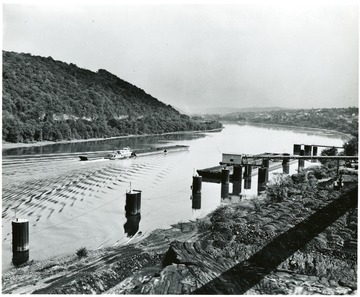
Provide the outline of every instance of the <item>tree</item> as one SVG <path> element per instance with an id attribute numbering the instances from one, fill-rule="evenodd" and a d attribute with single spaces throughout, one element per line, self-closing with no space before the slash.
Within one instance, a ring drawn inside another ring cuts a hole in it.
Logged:
<path id="1" fill-rule="evenodd" d="M 273 174 L 273 178 L 269 183 L 269 184 L 266 189 L 266 193 L 267 197 L 270 201 L 271 202 L 281 202 L 287 199 L 288 197 L 288 192 L 290 187 L 292 187 L 293 183 L 291 177 L 282 173 L 275 173 Z"/>
<path id="2" fill-rule="evenodd" d="M 344 154 L 348 156 L 356 156 L 358 153 L 358 137 L 354 137 L 351 139 L 343 145 L 344 150 Z"/>

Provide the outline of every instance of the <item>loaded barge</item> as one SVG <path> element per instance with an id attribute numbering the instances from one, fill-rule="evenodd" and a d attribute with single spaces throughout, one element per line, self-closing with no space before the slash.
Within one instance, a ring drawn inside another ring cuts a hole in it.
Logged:
<path id="1" fill-rule="evenodd" d="M 164 154 L 181 151 L 188 150 L 190 146 L 184 145 L 172 145 L 172 146 L 150 147 L 151 148 L 137 149 L 131 151 L 131 155 L 125 157 L 138 157 L 156 154 Z M 105 159 L 123 159 L 121 158 L 111 158 L 111 156 L 115 155 L 113 151 L 100 151 L 102 152 L 87 153 L 89 154 L 79 156 L 81 162 L 82 161 L 96 160 Z M 116 150 L 115 150 L 116 153 L 118 151 Z"/>

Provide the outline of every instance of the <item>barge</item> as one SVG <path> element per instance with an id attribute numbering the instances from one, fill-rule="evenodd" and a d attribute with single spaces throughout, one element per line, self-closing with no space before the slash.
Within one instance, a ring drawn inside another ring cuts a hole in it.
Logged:
<path id="1" fill-rule="evenodd" d="M 164 154 L 181 151 L 188 150 L 190 146 L 184 145 L 172 145 L 172 146 L 150 147 L 151 148 L 137 149 L 131 151 L 131 156 L 128 157 L 139 157 L 156 154 Z M 98 160 L 103 159 L 109 159 L 109 155 L 113 155 L 113 152 L 109 151 L 102 151 L 100 152 L 88 153 L 85 155 L 79 155 L 80 161 Z"/>

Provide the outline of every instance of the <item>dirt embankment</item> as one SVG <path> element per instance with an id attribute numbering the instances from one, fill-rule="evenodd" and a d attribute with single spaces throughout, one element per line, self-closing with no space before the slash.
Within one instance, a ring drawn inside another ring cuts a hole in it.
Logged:
<path id="1" fill-rule="evenodd" d="M 88 257 L 79 259 L 75 256 L 38 263 L 30 263 L 3 274 L 3 293 L 30 293 L 63 294 L 84 293 L 143 294 L 185 294 L 189 293 L 208 294 L 355 294 L 357 289 L 357 181 L 341 191 L 334 191 L 330 185 L 319 189 L 310 200 L 298 193 L 288 200 L 272 204 L 230 205 L 224 209 L 226 216 L 237 218 L 231 220 L 231 234 L 223 242 L 214 238 L 209 217 L 193 223 L 179 224 L 168 230 L 156 230 L 148 238 L 129 246 L 92 251 Z M 221 233 L 226 234 L 228 230 L 225 221 Z"/>

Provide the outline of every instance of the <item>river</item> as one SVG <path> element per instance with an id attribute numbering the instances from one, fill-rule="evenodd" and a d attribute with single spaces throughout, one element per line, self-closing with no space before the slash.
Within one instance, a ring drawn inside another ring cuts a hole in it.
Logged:
<path id="1" fill-rule="evenodd" d="M 345 139 L 344 135 L 328 132 L 294 128 L 225 124 L 222 132 L 200 133 L 191 133 L 118 139 L 3 150 L 2 193 L 2 252 L 3 271 L 11 267 L 11 221 L 16 217 L 30 220 L 30 260 L 43 260 L 58 255 L 73 254 L 80 248 L 96 249 L 106 246 L 122 245 L 144 238 L 152 231 L 159 228 L 165 229 L 178 222 L 193 220 L 204 216 L 223 203 L 237 203 L 242 199 L 252 199 L 257 193 L 257 185 L 256 176 L 253 180 L 251 190 L 242 188 L 241 195 L 232 195 L 227 199 L 222 199 L 220 185 L 215 183 L 203 183 L 202 190 L 201 208 L 193 207 L 190 188 L 194 172 L 198 169 L 219 165 L 223 153 L 233 153 L 256 154 L 265 152 L 284 153 L 292 153 L 294 143 L 342 146 Z M 101 151 L 129 146 L 133 149 L 155 146 L 173 145 L 174 144 L 188 145 L 190 150 L 165 154 L 152 155 L 126 160 L 103 160 L 80 162 L 77 152 Z M 142 190 L 141 216 L 125 218 L 125 194 L 130 188 Z M 290 166 L 290 173 L 295 172 L 297 168 L 297 163 Z"/>

